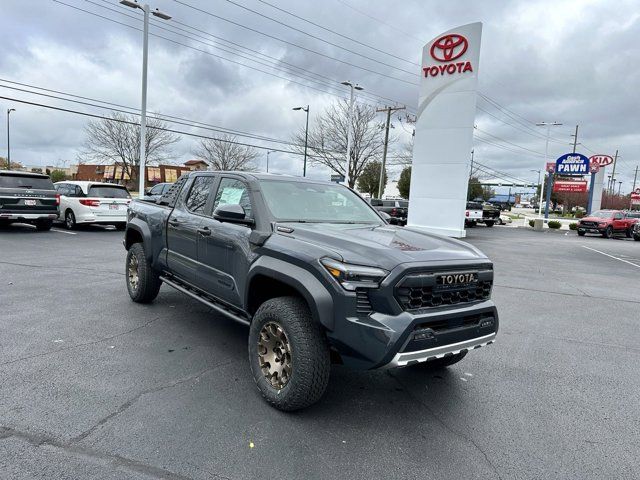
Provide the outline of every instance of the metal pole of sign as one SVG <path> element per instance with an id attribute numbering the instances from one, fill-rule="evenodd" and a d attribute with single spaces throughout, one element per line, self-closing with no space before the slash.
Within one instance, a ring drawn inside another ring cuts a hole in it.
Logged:
<path id="1" fill-rule="evenodd" d="M 591 214 L 592 210 L 593 201 L 595 186 L 596 173 L 595 172 L 591 174 L 591 180 L 589 193 L 588 200 L 587 210 L 587 214 Z"/>
<path id="2" fill-rule="evenodd" d="M 546 200 L 545 211 L 545 219 L 548 219 L 549 215 L 549 207 L 551 199 L 551 192 L 553 179 L 552 178 L 552 174 L 553 173 L 549 172 L 547 182 Z"/>

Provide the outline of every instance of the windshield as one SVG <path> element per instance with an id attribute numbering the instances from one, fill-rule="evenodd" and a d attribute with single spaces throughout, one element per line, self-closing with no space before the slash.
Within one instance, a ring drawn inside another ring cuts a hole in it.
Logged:
<path id="1" fill-rule="evenodd" d="M 130 194 L 126 188 L 121 186 L 95 185 L 89 188 L 88 196 L 92 197 L 107 198 L 130 198 Z"/>
<path id="2" fill-rule="evenodd" d="M 43 177 L 28 175 L 17 175 L 11 174 L 9 175 L 0 175 L 0 187 L 5 188 L 24 188 L 33 189 L 54 190 L 54 187 L 49 177 Z"/>
<path id="3" fill-rule="evenodd" d="M 590 215 L 588 216 L 599 218 L 610 218 L 614 215 L 612 211 L 601 210 L 599 211 L 594 212 Z"/>
<path id="4" fill-rule="evenodd" d="M 280 221 L 335 223 L 368 223 L 382 224 L 380 217 L 372 210 L 364 200 L 355 193 L 340 184 L 320 184 L 295 181 L 265 181 L 261 182 L 262 191 L 267 205 L 274 217 Z"/>

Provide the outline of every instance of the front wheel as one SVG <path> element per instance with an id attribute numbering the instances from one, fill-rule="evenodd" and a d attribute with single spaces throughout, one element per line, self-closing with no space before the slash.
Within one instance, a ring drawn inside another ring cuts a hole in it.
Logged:
<path id="1" fill-rule="evenodd" d="M 608 226 L 603 234 L 604 237 L 610 239 L 613 237 L 613 230 L 612 226 Z"/>
<path id="2" fill-rule="evenodd" d="M 319 400 L 327 387 L 330 371 L 330 354 L 327 340 L 321 326 L 314 321 L 306 303 L 298 297 L 279 297 L 268 300 L 261 305 L 252 320 L 249 335 L 249 361 L 256 385 L 267 402 L 279 410 L 292 411 L 308 407 Z"/>
<path id="3" fill-rule="evenodd" d="M 632 229 L 632 227 L 630 227 L 626 230 L 625 234 L 626 232 L 626 237 L 628 238 L 632 238 L 633 234 Z"/>
<path id="4" fill-rule="evenodd" d="M 148 303 L 154 300 L 157 296 L 162 283 L 157 272 L 151 266 L 146 257 L 143 245 L 140 243 L 136 243 L 128 249 L 126 260 L 126 277 L 127 289 L 132 300 L 137 303 Z"/>
<path id="5" fill-rule="evenodd" d="M 583 231 L 579 231 L 577 232 L 578 236 L 585 236 L 585 232 Z"/>
<path id="6" fill-rule="evenodd" d="M 640 241 L 640 234 L 634 234 L 634 237 L 633 237 L 635 241 Z"/>

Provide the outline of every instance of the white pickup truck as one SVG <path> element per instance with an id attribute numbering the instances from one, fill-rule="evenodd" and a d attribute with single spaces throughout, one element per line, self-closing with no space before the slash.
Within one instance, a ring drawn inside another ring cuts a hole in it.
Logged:
<path id="1" fill-rule="evenodd" d="M 476 202 L 467 202 L 467 207 L 465 213 L 465 226 L 476 226 L 479 221 L 480 223 L 483 219 L 483 204 Z"/>

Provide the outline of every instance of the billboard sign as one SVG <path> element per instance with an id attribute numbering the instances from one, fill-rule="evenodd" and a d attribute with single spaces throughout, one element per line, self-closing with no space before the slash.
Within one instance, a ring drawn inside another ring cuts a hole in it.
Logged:
<path id="1" fill-rule="evenodd" d="M 556 181 L 553 186 L 553 192 L 560 193 L 582 193 L 587 191 L 587 181 Z"/>
<path id="2" fill-rule="evenodd" d="M 589 158 L 590 162 L 593 163 L 597 163 L 600 167 L 604 167 L 613 164 L 614 160 L 614 158 L 608 155 L 598 154 L 599 155 L 594 155 Z"/>
<path id="3" fill-rule="evenodd" d="M 560 175 L 585 175 L 590 173 L 589 164 L 589 159 L 584 155 L 576 153 L 568 153 L 563 155 L 556 160 L 556 173 Z"/>
<path id="4" fill-rule="evenodd" d="M 631 204 L 634 205 L 640 205 L 640 188 L 636 188 L 631 194 Z"/>

